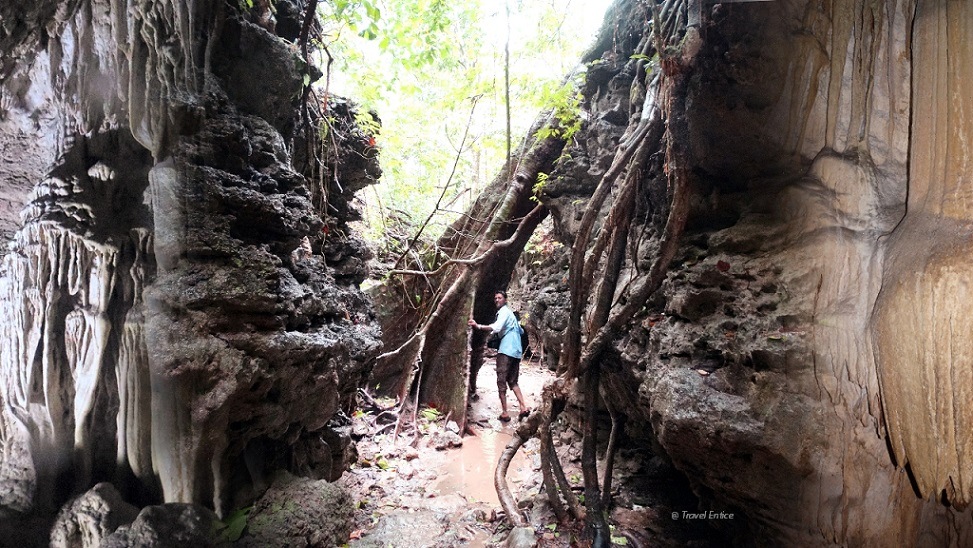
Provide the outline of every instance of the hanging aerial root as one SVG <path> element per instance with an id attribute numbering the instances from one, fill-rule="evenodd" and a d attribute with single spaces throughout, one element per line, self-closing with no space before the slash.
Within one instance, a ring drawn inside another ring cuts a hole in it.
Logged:
<path id="1" fill-rule="evenodd" d="M 567 518 L 561 499 L 562 494 L 567 505 L 567 511 L 571 517 L 577 520 L 584 520 L 584 511 L 582 506 L 567 480 L 554 446 L 551 427 L 565 407 L 566 403 L 566 383 L 563 378 L 559 378 L 545 386 L 542 392 L 542 403 L 540 407 L 542 422 L 539 430 L 541 467 L 545 491 L 548 495 L 549 501 L 558 519 L 563 522 Z"/>
<path id="2" fill-rule="evenodd" d="M 553 439 L 550 428 L 553 422 L 564 408 L 568 391 L 575 385 L 574 381 L 560 377 L 544 386 L 542 393 L 542 403 L 527 419 L 519 425 L 513 438 L 501 455 L 495 473 L 495 485 L 501 504 L 513 527 L 520 527 L 525 523 L 519 512 L 516 499 L 512 495 L 506 483 L 506 475 L 510 462 L 522 445 L 535 436 L 540 437 L 542 471 L 545 489 L 557 517 L 562 523 L 569 515 L 574 519 L 583 520 L 585 515 L 584 509 L 568 482 L 553 445 Z M 567 506 L 566 514 L 559 495 L 563 495 Z"/>
<path id="3" fill-rule="evenodd" d="M 542 418 L 540 413 L 534 412 L 526 420 L 520 423 L 511 441 L 504 450 L 500 457 L 495 473 L 494 482 L 498 497 L 510 523 L 515 527 L 525 527 L 527 523 L 524 517 L 520 514 L 516 499 L 512 495 L 506 481 L 506 474 L 513 457 L 523 444 L 537 434 Z"/>
<path id="4" fill-rule="evenodd" d="M 546 420 L 542 420 L 539 432 L 541 469 L 543 480 L 543 485 L 550 504 L 557 520 L 561 524 L 565 523 L 567 519 L 567 514 L 558 492 L 558 487 L 551 468 L 552 459 L 557 459 L 553 444 L 553 438 L 550 427 L 551 423 Z"/>
<path id="5" fill-rule="evenodd" d="M 608 444 L 606 451 L 604 475 L 603 476 L 602 503 L 606 507 L 610 504 L 611 500 L 612 481 L 614 461 L 617 450 L 622 423 L 624 416 L 619 413 L 609 397 L 608 398 L 602 390 L 602 399 L 608 411 L 611 418 L 611 429 Z"/>

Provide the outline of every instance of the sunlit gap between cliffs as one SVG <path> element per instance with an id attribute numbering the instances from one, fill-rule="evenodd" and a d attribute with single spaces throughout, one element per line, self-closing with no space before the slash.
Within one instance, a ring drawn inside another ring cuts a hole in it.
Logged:
<path id="1" fill-rule="evenodd" d="M 432 215 L 422 234 L 424 241 L 434 241 L 500 171 L 507 155 L 507 79 L 509 86 L 511 148 L 517 149 L 537 115 L 551 108 L 568 75 L 577 70 L 579 57 L 592 45 L 611 1 L 548 0 L 496 2 L 472 1 L 458 4 L 403 0 L 394 4 L 375 2 L 381 9 L 372 29 L 376 34 L 339 27 L 331 35 L 329 50 L 334 58 L 330 78 L 316 84 L 329 86 L 329 93 L 351 98 L 359 105 L 358 118 L 366 132 L 372 132 L 382 168 L 382 178 L 357 194 L 365 218 L 357 227 L 378 253 L 390 255 Z M 422 13 L 404 11 L 421 5 L 427 9 Z M 505 74 L 509 48 L 509 79 Z"/>

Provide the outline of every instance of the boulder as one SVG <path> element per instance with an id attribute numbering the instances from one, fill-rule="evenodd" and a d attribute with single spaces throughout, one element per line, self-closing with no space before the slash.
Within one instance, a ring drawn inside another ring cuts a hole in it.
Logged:
<path id="1" fill-rule="evenodd" d="M 113 484 L 103 482 L 96 485 L 87 492 L 71 501 L 61 509 L 51 531 L 50 546 L 60 548 L 98 548 L 106 538 L 121 526 L 131 524 L 139 514 L 138 508 L 124 501 Z"/>
<path id="2" fill-rule="evenodd" d="M 105 539 L 100 548 L 129 548 L 135 546 L 147 548 L 180 548 L 189 546 L 203 548 L 217 545 L 218 518 L 212 511 L 199 506 L 183 503 L 168 503 L 144 508 L 131 525 L 121 527 Z"/>
<path id="3" fill-rule="evenodd" d="M 280 473 L 275 478 L 273 484 L 255 504 L 248 518 L 246 528 L 238 543 L 240 547 L 295 546 L 330 547 L 346 544 L 352 530 L 353 501 L 345 490 L 324 480 L 314 480 L 296 477 L 286 473 Z"/>

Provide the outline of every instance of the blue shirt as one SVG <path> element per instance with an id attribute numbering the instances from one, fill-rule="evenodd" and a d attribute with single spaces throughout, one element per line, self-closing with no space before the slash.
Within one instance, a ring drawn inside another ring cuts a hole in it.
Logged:
<path id="1" fill-rule="evenodd" d="M 501 341 L 498 352 L 506 355 L 512 358 L 521 359 L 523 350 L 521 343 L 521 337 L 522 329 L 514 314 L 506 304 L 498 310 L 495 321 L 489 325 L 493 333 L 500 333 L 501 337 Z"/>

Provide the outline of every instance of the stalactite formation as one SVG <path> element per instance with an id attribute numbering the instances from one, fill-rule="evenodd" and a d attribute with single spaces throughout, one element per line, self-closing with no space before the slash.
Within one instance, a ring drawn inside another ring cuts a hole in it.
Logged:
<path id="1" fill-rule="evenodd" d="M 18 180 L 34 178 L 17 231 L 0 267 L 0 440 L 0 504 L 6 512 L 48 512 L 99 481 L 113 481 L 125 497 L 140 503 L 190 502 L 225 512 L 252 499 L 274 469 L 289 469 L 307 476 L 331 478 L 342 471 L 346 441 L 332 429 L 331 419 L 353 398 L 381 344 L 370 307 L 356 286 L 365 276 L 359 242 L 344 223 L 354 216 L 348 204 L 353 192 L 376 179 L 375 153 L 354 139 L 322 152 L 323 158 L 292 158 L 288 143 L 316 139 L 317 128 L 300 126 L 295 96 L 300 96 L 307 69 L 285 39 L 251 23 L 238 5 L 215 1 L 81 0 L 67 3 L 39 2 L 20 11 L 3 6 L 3 18 L 34 29 L 0 34 L 4 54 L 0 140 L 26 167 L 0 173 Z M 321 170 L 318 161 L 336 163 L 325 212 L 313 205 L 305 176 Z M 337 100 L 333 123 L 353 126 L 353 107 Z M 312 253 L 291 254 L 305 240 Z M 31 130 L 49 135 L 31 143 Z M 51 159 L 48 163 L 27 161 L 30 155 Z M 9 61 L 12 52 L 24 53 L 19 61 Z"/>

